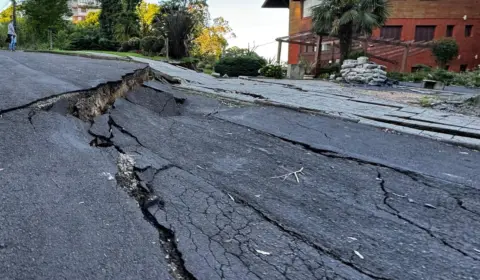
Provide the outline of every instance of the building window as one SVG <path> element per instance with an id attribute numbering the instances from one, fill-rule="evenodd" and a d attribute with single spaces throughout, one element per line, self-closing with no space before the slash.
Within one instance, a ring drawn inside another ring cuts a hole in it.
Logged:
<path id="1" fill-rule="evenodd" d="M 416 26 L 415 35 L 415 41 L 430 41 L 434 39 L 435 30 L 436 26 Z"/>
<path id="2" fill-rule="evenodd" d="M 303 1 L 302 2 L 302 17 L 311 17 L 312 15 L 312 8 L 318 5 L 323 1 L 321 0 L 305 0 Z"/>
<path id="3" fill-rule="evenodd" d="M 387 39 L 392 39 L 399 40 L 401 39 L 402 27 L 403 26 L 384 26 L 381 28 L 380 37 Z"/>
<path id="4" fill-rule="evenodd" d="M 84 13 L 88 12 L 87 11 L 87 9 L 85 8 L 81 8 L 81 12 Z"/>
<path id="5" fill-rule="evenodd" d="M 472 33 L 473 25 L 466 25 L 465 28 L 465 37 L 471 37 L 472 35 Z"/>
<path id="6" fill-rule="evenodd" d="M 454 25 L 447 25 L 446 33 L 446 37 L 453 37 Z"/>
<path id="7" fill-rule="evenodd" d="M 460 66 L 460 72 L 466 72 L 468 64 L 467 66 L 467 64 L 463 64 L 461 65 Z"/>

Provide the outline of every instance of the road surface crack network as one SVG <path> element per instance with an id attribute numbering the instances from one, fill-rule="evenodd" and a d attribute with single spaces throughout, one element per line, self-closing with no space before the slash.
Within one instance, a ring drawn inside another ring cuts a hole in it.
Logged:
<path id="1" fill-rule="evenodd" d="M 385 211 L 391 214 L 408 223 L 423 231 L 436 240 L 440 241 L 444 245 L 462 254 L 463 255 L 471 258 L 478 261 L 479 259 L 454 246 L 444 239 L 438 236 L 433 232 L 429 229 L 425 227 L 420 225 L 407 217 L 401 214 L 401 212 L 389 203 L 389 199 L 392 199 L 392 193 L 388 191 L 385 185 L 386 184 L 385 180 L 382 176 L 381 172 L 377 170 L 378 174 L 377 177 L 380 182 L 380 186 L 384 195 L 383 204 L 387 206 L 392 211 Z"/>

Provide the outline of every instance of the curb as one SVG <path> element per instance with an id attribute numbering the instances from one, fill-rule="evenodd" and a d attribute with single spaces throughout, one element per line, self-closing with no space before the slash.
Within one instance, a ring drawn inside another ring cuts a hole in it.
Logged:
<path id="1" fill-rule="evenodd" d="M 24 52 L 31 53 L 44 53 L 60 55 L 74 56 L 88 58 L 92 59 L 113 60 L 131 62 L 132 60 L 131 58 L 127 57 L 121 57 L 103 56 L 100 52 L 97 56 L 96 54 L 80 53 L 70 52 L 72 53 L 66 52 L 47 51 L 43 50 L 24 50 Z"/>

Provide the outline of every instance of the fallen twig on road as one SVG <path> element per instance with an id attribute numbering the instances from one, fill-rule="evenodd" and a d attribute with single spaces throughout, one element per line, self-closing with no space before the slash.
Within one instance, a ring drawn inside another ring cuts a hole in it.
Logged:
<path id="1" fill-rule="evenodd" d="M 282 178 L 282 181 L 285 181 L 289 176 L 294 175 L 297 182 L 298 183 L 300 183 L 299 178 L 299 174 L 303 174 L 303 169 L 304 169 L 303 167 L 299 169 L 299 170 L 291 172 L 288 173 L 283 175 L 271 177 L 272 178 Z"/>

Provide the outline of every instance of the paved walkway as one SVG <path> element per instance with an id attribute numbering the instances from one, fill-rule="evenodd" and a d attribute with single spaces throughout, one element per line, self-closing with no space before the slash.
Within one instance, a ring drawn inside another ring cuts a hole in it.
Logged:
<path id="1" fill-rule="evenodd" d="M 416 107 L 363 95 L 360 89 L 345 88 L 337 84 L 320 81 L 254 79 L 250 78 L 228 79 L 217 79 L 211 76 L 175 66 L 163 62 L 131 57 L 137 61 L 147 63 L 155 70 L 168 79 L 179 81 L 181 87 L 244 101 L 283 106 L 298 109 L 311 110 L 383 128 L 395 130 L 404 133 L 419 135 L 447 142 L 476 148 L 480 148 L 480 118 Z"/>

